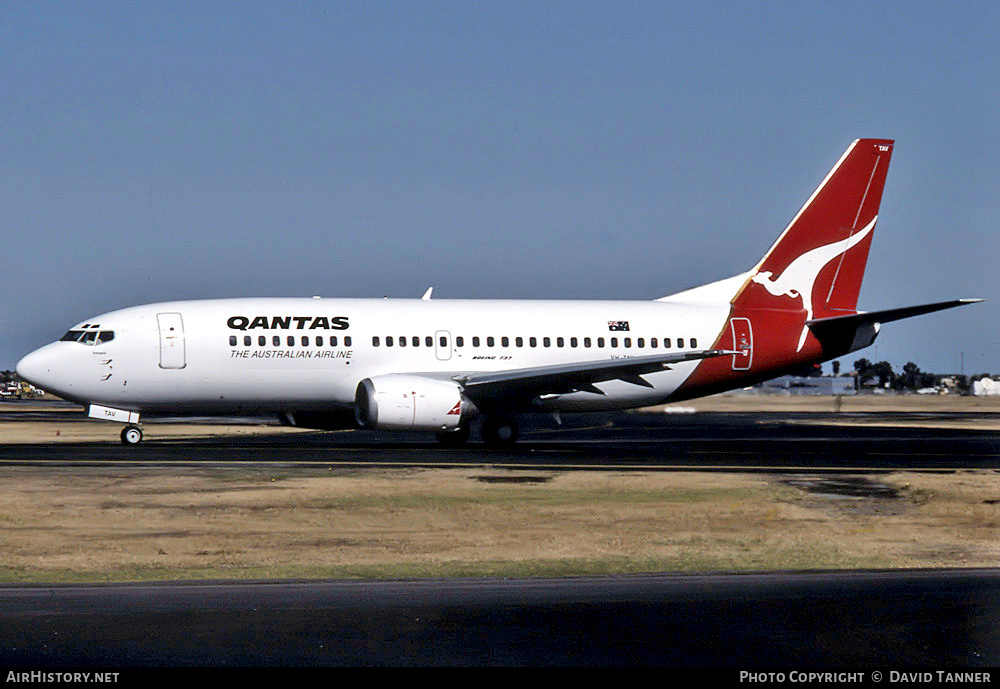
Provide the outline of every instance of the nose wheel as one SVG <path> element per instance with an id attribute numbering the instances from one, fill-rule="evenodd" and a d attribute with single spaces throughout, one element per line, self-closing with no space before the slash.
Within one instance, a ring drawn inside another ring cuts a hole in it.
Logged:
<path id="1" fill-rule="evenodd" d="M 143 440 L 143 430 L 137 425 L 128 425 L 121 431 L 121 440 L 124 445 L 131 446 L 137 446 Z"/>

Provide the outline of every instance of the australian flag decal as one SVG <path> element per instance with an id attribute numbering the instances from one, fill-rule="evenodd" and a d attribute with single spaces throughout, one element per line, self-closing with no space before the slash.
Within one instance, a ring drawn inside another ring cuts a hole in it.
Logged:
<path id="1" fill-rule="evenodd" d="M 628 321 L 608 321 L 608 327 L 609 331 L 628 331 L 630 330 Z"/>

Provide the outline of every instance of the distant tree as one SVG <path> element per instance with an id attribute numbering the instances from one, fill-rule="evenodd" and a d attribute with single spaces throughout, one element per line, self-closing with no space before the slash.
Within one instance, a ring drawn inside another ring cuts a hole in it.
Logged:
<path id="1" fill-rule="evenodd" d="M 908 362 L 903 366 L 903 371 L 898 380 L 901 389 L 904 388 L 914 390 L 918 389 L 922 386 L 923 378 L 923 374 L 920 370 L 919 366 L 913 362 Z"/>
<path id="2" fill-rule="evenodd" d="M 865 357 L 854 362 L 855 380 L 855 389 L 860 390 L 863 382 L 875 376 L 873 364 Z"/>
<path id="3" fill-rule="evenodd" d="M 893 387 L 896 382 L 896 376 L 890 363 L 886 361 L 882 361 L 873 365 L 871 369 L 874 375 L 878 377 L 878 381 L 879 387 Z"/>

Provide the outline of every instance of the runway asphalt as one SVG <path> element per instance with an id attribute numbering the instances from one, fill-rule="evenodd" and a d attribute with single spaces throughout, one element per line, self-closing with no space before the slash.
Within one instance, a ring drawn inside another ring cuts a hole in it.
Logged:
<path id="1" fill-rule="evenodd" d="M 138 447 L 125 447 L 116 442 L 0 445 L 0 465 L 47 462 L 82 464 L 112 464 L 120 462 L 167 464 L 226 462 L 317 463 L 371 465 L 376 463 L 423 466 L 479 464 L 566 468 L 579 467 L 665 469 L 739 469 L 752 471 L 797 468 L 867 471 L 902 469 L 1000 469 L 1000 431 L 976 429 L 975 419 L 964 427 L 911 427 L 909 423 L 955 420 L 944 414 L 705 413 L 686 415 L 626 413 L 567 416 L 559 429 L 546 424 L 545 418 L 529 420 L 517 445 L 497 450 L 473 441 L 461 448 L 442 448 L 429 433 L 382 433 L 370 431 L 323 432 L 196 439 L 156 438 L 156 424 L 147 424 L 147 439 Z"/>
<path id="2" fill-rule="evenodd" d="M 1000 570 L 947 570 L 935 571 L 669 575 L 561 579 L 346 582 L 286 582 L 0 587 L 0 667 L 58 668 L 325 666 L 668 666 L 758 669 L 858 668 L 896 670 L 994 667 L 1000 660 Z"/>

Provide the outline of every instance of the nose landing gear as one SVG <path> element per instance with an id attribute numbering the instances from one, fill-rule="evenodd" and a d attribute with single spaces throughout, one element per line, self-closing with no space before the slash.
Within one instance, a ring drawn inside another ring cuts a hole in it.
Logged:
<path id="1" fill-rule="evenodd" d="M 143 438 L 143 432 L 140 426 L 132 424 L 129 424 L 121 431 L 121 440 L 124 445 L 129 446 L 136 446 L 140 444 Z"/>

